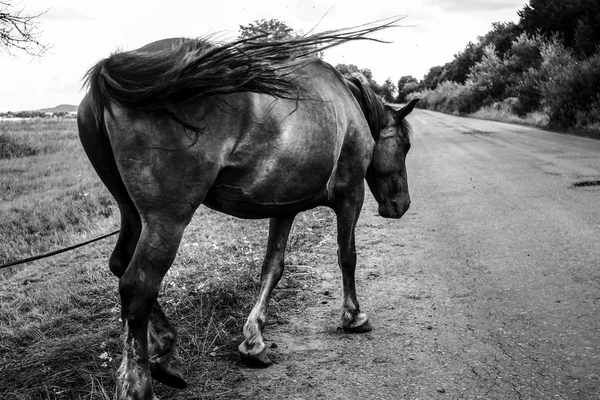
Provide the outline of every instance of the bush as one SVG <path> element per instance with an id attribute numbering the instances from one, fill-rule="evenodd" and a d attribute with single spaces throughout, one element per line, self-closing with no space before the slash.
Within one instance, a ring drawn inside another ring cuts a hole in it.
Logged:
<path id="1" fill-rule="evenodd" d="M 561 45 L 551 41 L 542 51 L 543 61 L 540 69 L 541 79 L 540 87 L 544 106 L 547 107 L 550 118 L 549 125 L 554 128 L 563 129 L 573 127 L 581 127 L 600 122 L 600 53 L 584 61 L 576 61 L 573 55 Z"/>
<path id="2" fill-rule="evenodd" d="M 463 113 L 470 113 L 474 112 L 480 108 L 502 100 L 505 96 L 508 80 L 507 72 L 504 63 L 499 57 L 493 45 L 489 45 L 484 48 L 484 54 L 481 60 L 472 67 L 465 85 L 467 90 L 465 94 L 467 97 L 466 101 L 462 102 L 462 107 L 459 111 Z"/>
<path id="3" fill-rule="evenodd" d="M 522 78 L 511 88 L 511 92 L 518 100 L 512 104 L 512 112 L 521 117 L 527 114 L 540 109 L 541 105 L 542 96 L 539 81 L 539 71 L 532 69 L 522 75 Z"/>

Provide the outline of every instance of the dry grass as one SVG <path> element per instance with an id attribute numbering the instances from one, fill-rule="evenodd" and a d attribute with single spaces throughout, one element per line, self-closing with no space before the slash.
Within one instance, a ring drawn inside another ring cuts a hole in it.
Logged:
<path id="1" fill-rule="evenodd" d="M 121 335 L 120 308 L 116 280 L 107 269 L 107 260 L 116 239 L 114 237 L 74 251 L 39 261 L 0 277 L 0 399 L 113 399 L 115 373 L 121 358 Z M 240 378 L 237 351 L 246 317 L 255 300 L 259 285 L 259 275 L 267 234 L 267 221 L 239 220 L 201 207 L 186 232 L 177 259 L 165 278 L 159 300 L 180 334 L 180 352 L 190 387 L 182 392 L 156 383 L 155 388 L 160 399 L 234 399 L 232 389 Z M 115 228 L 118 213 L 79 147 L 73 123 L 37 121 L 20 126 L 19 143 L 28 143 L 40 150 L 36 155 L 0 160 L 3 203 L 1 231 L 0 254 L 16 258 L 59 245 L 80 241 L 91 234 Z M 322 252 L 334 252 L 334 214 L 326 209 L 318 209 L 299 215 L 291 234 L 285 273 L 272 300 L 269 323 L 283 323 L 302 306 L 303 292 L 300 288 L 317 278 L 305 266 L 315 266 L 322 262 Z M 79 220 L 73 221 L 66 216 L 74 206 Z M 51 169 L 49 181 L 37 174 Z M 73 193 L 88 193 L 74 198 Z M 99 213 L 105 208 L 115 212 Z"/>
<path id="2" fill-rule="evenodd" d="M 547 130 L 549 129 L 549 117 L 548 113 L 541 111 L 536 111 L 528 114 L 524 117 L 520 117 L 510 111 L 509 107 L 502 103 L 498 103 L 491 106 L 483 107 L 476 112 L 468 116 L 472 117 L 510 123 L 525 125 Z M 585 126 L 577 127 L 570 129 L 566 132 L 560 130 L 559 132 L 567 133 L 572 135 L 592 138 L 596 139 L 600 139 L 600 123 L 596 123 Z"/>
<path id="3" fill-rule="evenodd" d="M 469 116 L 483 119 L 526 125 L 544 129 L 547 127 L 549 119 L 547 113 L 538 111 L 528 114 L 524 117 L 520 117 L 512 112 L 508 104 L 498 103 L 493 105 L 480 108 L 479 110 Z"/>

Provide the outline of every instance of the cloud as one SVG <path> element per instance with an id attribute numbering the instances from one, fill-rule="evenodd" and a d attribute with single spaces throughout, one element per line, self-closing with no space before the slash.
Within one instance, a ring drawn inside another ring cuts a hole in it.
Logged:
<path id="1" fill-rule="evenodd" d="M 470 13 L 481 12 L 493 12 L 512 9 L 516 10 L 522 8 L 525 2 L 521 0 L 488 0 L 484 1 L 478 0 L 426 0 L 426 4 L 436 6 L 445 11 L 452 12 L 466 12 Z"/>
<path id="2" fill-rule="evenodd" d="M 62 7 L 58 6 L 56 7 L 51 7 L 41 18 L 47 21 L 74 21 L 93 20 L 95 19 L 82 12 L 76 9 L 69 7 Z"/>

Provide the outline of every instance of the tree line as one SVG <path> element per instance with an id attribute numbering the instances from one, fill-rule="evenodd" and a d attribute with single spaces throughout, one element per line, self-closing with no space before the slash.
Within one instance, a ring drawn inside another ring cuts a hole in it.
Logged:
<path id="1" fill-rule="evenodd" d="M 456 114 L 470 114 L 487 107 L 502 109 L 522 117 L 535 113 L 543 115 L 549 128 L 600 131 L 600 8 L 597 0 L 531 0 L 517 13 L 520 18 L 518 23 L 495 22 L 488 33 L 479 37 L 475 43 L 470 42 L 445 65 L 431 67 L 426 75 L 420 81 L 411 76 L 402 76 L 398 82 L 398 95 L 395 101 L 404 102 L 414 98 L 421 98 L 420 107 Z"/>

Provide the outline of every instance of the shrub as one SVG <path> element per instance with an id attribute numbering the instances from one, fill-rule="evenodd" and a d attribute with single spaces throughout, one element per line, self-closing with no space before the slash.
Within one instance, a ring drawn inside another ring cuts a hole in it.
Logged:
<path id="1" fill-rule="evenodd" d="M 520 80 L 511 88 L 511 92 L 518 100 L 512 104 L 512 111 L 520 117 L 539 109 L 541 105 L 542 96 L 539 81 L 539 70 L 531 69 L 523 74 Z"/>
<path id="2" fill-rule="evenodd" d="M 512 44 L 510 55 L 505 61 L 505 67 L 508 73 L 510 83 L 507 91 L 507 95 L 516 97 L 517 101 L 512 104 L 512 112 L 522 117 L 530 113 L 541 108 L 541 92 L 539 83 L 540 73 L 540 66 L 542 62 L 542 57 L 541 50 L 545 40 L 538 36 L 530 36 L 526 34 L 521 34 Z"/>
<path id="3" fill-rule="evenodd" d="M 547 44 L 542 50 L 543 61 L 540 69 L 541 81 L 540 85 L 543 104 L 547 107 L 550 118 L 549 123 L 551 127 L 562 129 L 573 127 L 580 127 L 600 121 L 598 108 L 600 104 L 600 53 L 584 61 L 576 61 L 572 53 L 555 41 Z"/>
<path id="4" fill-rule="evenodd" d="M 508 78 L 506 69 L 504 63 L 499 57 L 493 45 L 489 45 L 484 48 L 484 54 L 481 60 L 472 67 L 466 83 L 465 101 L 461 102 L 462 107 L 459 111 L 463 113 L 471 113 L 484 106 L 489 105 L 502 99 L 506 90 Z"/>

